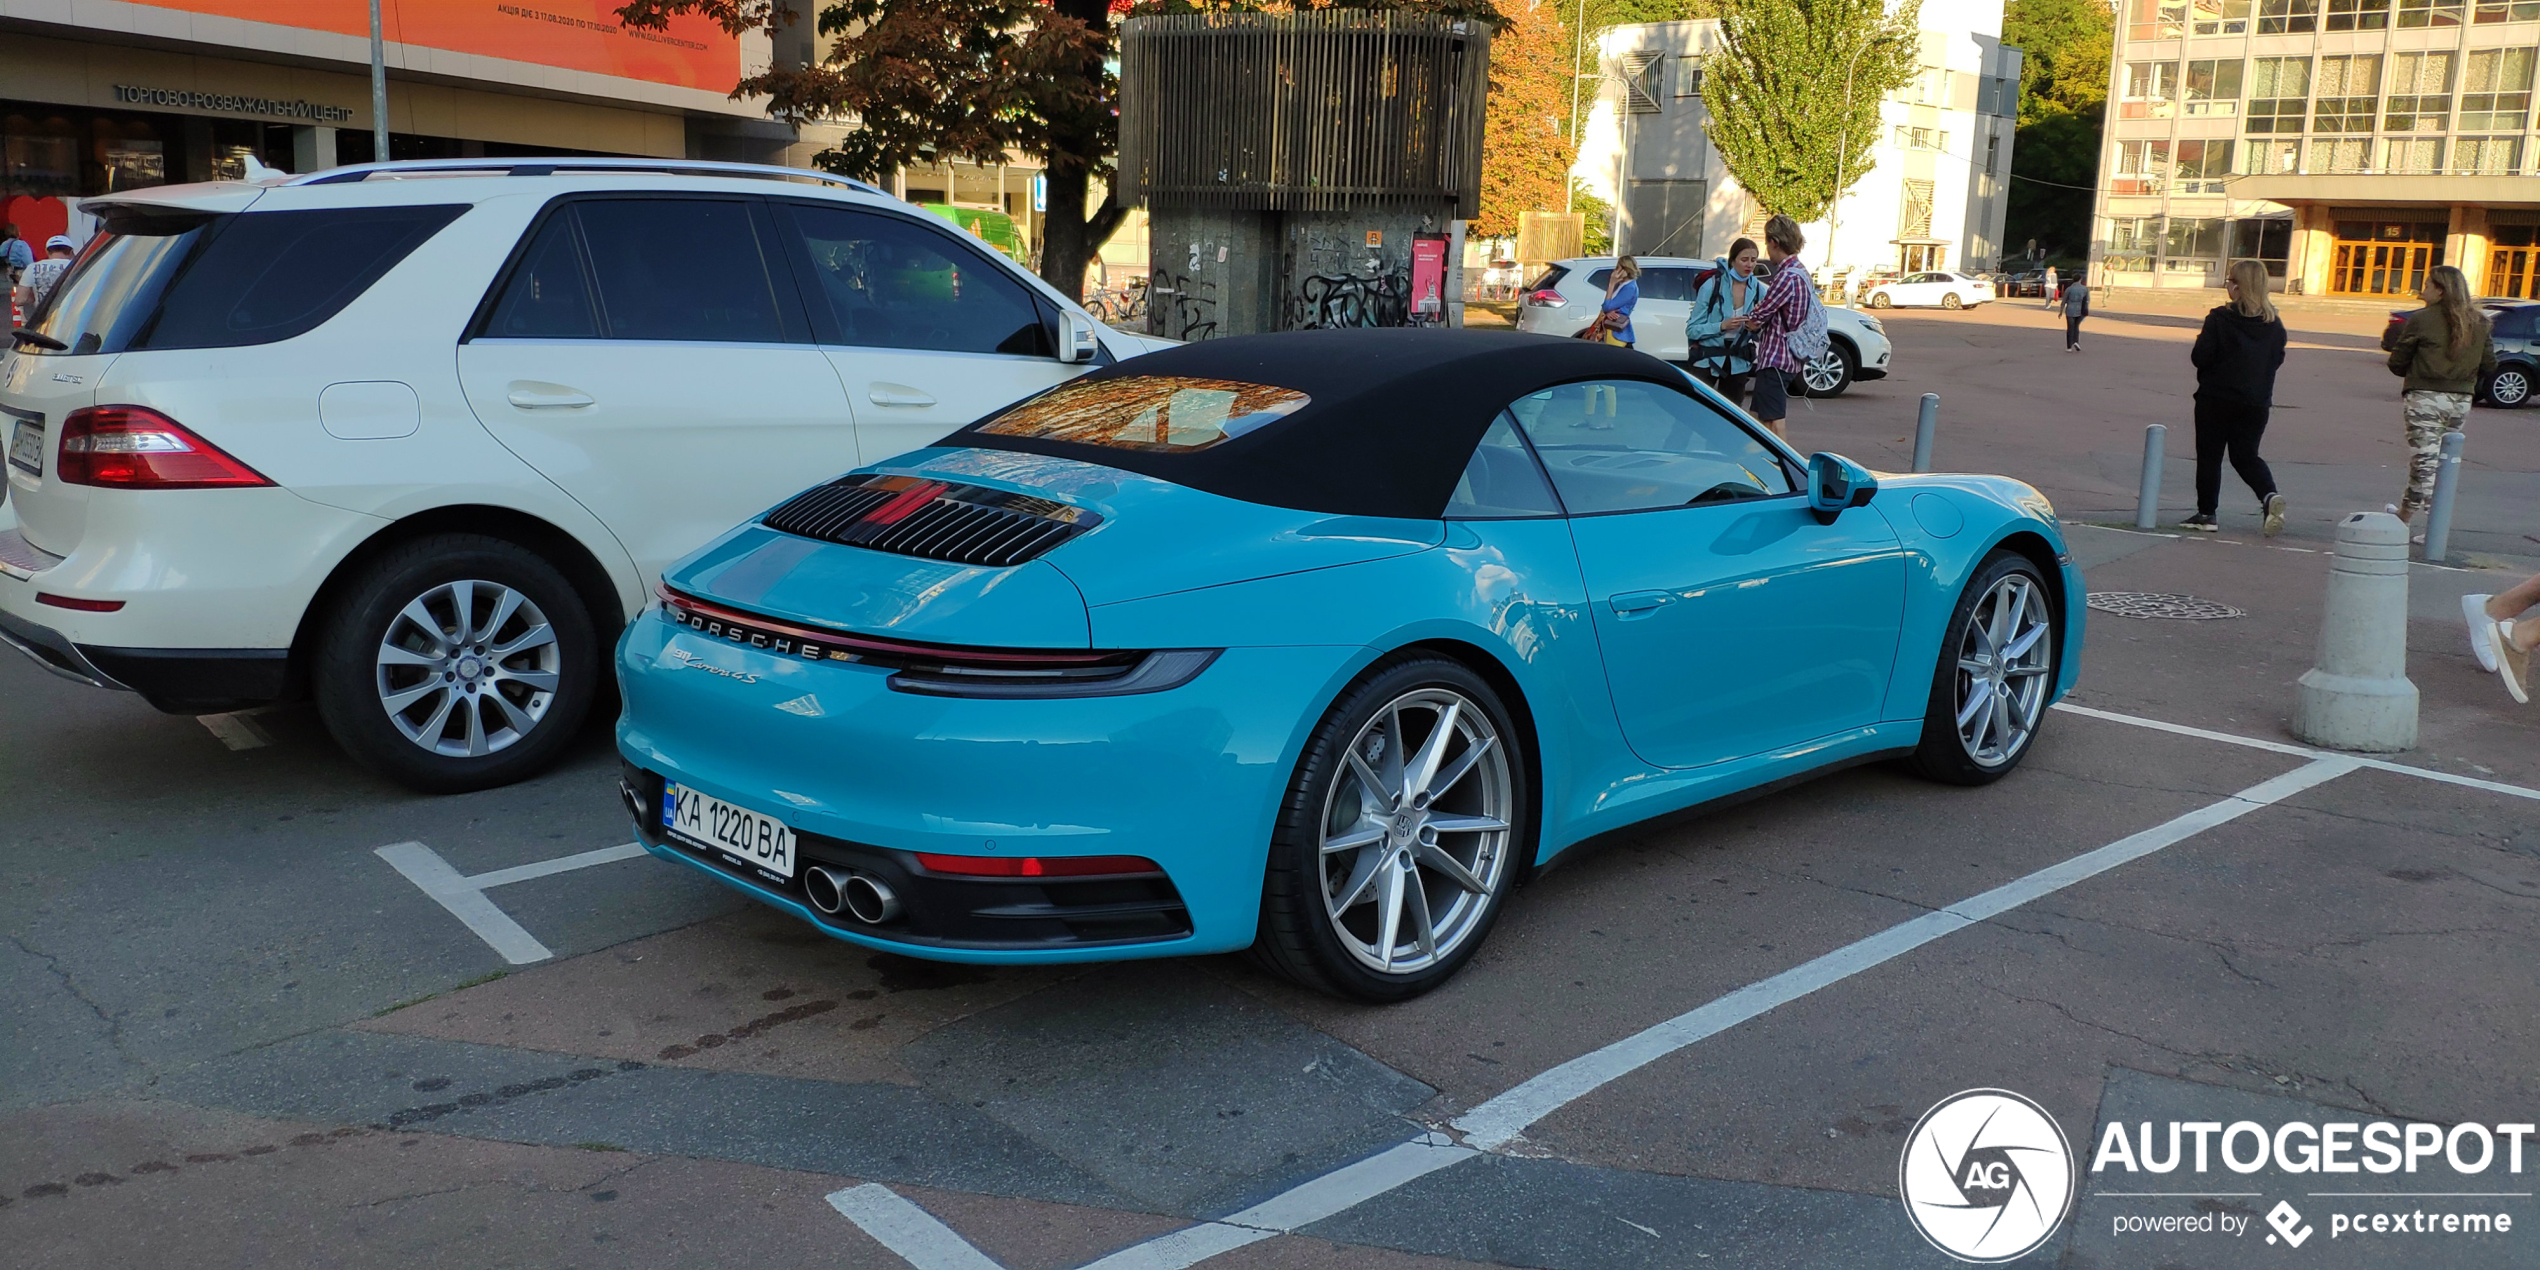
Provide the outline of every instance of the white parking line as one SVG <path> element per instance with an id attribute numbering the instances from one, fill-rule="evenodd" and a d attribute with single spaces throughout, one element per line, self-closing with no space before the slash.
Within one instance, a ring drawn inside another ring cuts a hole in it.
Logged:
<path id="1" fill-rule="evenodd" d="M 826 1201 L 870 1236 L 909 1263 L 916 1270 L 1003 1270 L 1000 1266 L 924 1209 L 879 1184 L 865 1184 L 827 1194 Z"/>
<path id="2" fill-rule="evenodd" d="M 2096 719 L 2295 756 L 2314 758 L 2334 756 L 2352 758 L 2359 766 L 2504 795 L 2540 800 L 2540 789 L 2482 779 L 2357 755 L 2340 755 L 2291 743 L 2243 736 L 2060 702 L 2054 709 Z"/>
<path id="3" fill-rule="evenodd" d="M 519 966 L 553 958 L 552 952 L 483 894 L 490 888 L 645 855 L 642 845 L 631 843 L 474 875 L 461 875 L 431 848 L 416 841 L 380 847 L 375 852 L 472 930 L 510 963 Z"/>

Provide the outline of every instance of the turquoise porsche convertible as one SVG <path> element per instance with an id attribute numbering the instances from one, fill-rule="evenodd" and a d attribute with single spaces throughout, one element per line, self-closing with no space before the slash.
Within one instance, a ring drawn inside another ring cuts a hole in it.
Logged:
<path id="1" fill-rule="evenodd" d="M 2025 483 L 1986 475 L 1875 475 L 1831 453 L 1803 458 L 1669 365 L 1624 349 L 1556 338 L 1462 331 L 1329 331 L 1227 339 L 1149 353 L 1028 398 L 921 450 L 812 487 L 677 564 L 620 644 L 622 792 L 644 845 L 854 944 L 972 963 L 1057 962 L 1239 951 L 1309 987 L 1366 1000 L 1398 1000 L 1435 987 L 1471 958 L 1528 872 L 1600 835 L 1817 771 L 1891 758 L 1934 780 L 1979 786 L 2016 768 L 2077 669 L 2085 592 L 2048 501 Z"/>

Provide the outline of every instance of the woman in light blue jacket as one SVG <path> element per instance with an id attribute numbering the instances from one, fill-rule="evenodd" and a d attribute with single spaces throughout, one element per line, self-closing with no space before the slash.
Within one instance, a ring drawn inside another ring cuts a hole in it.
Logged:
<path id="1" fill-rule="evenodd" d="M 1733 403 L 1740 402 L 1752 373 L 1753 331 L 1749 314 L 1764 293 L 1765 281 L 1757 276 L 1758 248 L 1753 241 L 1740 237 L 1697 286 L 1686 324 L 1689 369 L 1700 379 L 1714 386 Z"/>

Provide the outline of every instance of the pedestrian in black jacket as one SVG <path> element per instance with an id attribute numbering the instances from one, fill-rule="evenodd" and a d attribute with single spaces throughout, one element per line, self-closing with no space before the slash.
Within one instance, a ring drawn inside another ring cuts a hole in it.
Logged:
<path id="1" fill-rule="evenodd" d="M 2263 263 L 2244 259 L 2231 267 L 2228 283 L 2229 302 L 2208 312 L 2190 357 L 2198 373 L 2195 407 L 2197 513 L 2181 524 L 2184 529 L 2216 532 L 2222 461 L 2227 454 L 2235 471 L 2258 497 L 2266 536 L 2273 537 L 2283 528 L 2286 505 L 2258 448 L 2269 418 L 2274 379 L 2286 353 L 2286 331 L 2268 296 L 2268 278 Z"/>

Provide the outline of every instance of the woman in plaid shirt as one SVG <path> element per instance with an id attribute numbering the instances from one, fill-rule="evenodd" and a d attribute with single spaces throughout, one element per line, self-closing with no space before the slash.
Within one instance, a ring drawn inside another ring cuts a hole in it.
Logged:
<path id="1" fill-rule="evenodd" d="M 1798 224 L 1787 215 L 1777 214 L 1767 221 L 1764 231 L 1772 280 L 1765 295 L 1749 316 L 1756 330 L 1755 379 L 1750 413 L 1777 436 L 1786 436 L 1788 379 L 1801 369 L 1788 346 L 1789 335 L 1805 320 L 1814 285 L 1813 274 L 1796 256 L 1806 242 Z"/>

